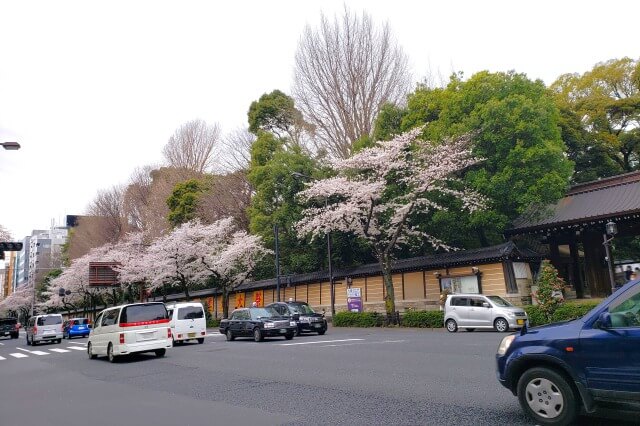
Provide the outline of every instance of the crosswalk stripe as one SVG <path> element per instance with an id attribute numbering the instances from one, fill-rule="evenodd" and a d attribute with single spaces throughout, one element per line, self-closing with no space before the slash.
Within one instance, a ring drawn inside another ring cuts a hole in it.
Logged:
<path id="1" fill-rule="evenodd" d="M 30 351 L 31 354 L 39 355 L 39 356 L 43 355 L 47 355 L 49 354 L 48 352 L 40 351 Z"/>
<path id="2" fill-rule="evenodd" d="M 50 351 L 58 353 L 66 353 L 71 351 L 64 349 L 52 348 L 54 349 L 49 349 Z"/>
<path id="3" fill-rule="evenodd" d="M 7 359 L 1 356 L 0 357 L 0 361 L 3 360 Z"/>
<path id="4" fill-rule="evenodd" d="M 21 353 L 12 353 L 8 355 L 15 357 L 16 358 L 25 358 L 29 356 Z"/>
<path id="5" fill-rule="evenodd" d="M 67 349 L 77 350 L 80 351 L 84 351 L 85 349 L 86 348 L 75 346 L 68 346 Z"/>

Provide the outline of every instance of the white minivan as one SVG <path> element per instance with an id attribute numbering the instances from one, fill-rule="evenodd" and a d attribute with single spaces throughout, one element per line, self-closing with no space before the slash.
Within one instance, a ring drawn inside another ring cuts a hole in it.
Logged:
<path id="1" fill-rule="evenodd" d="M 193 339 L 197 340 L 199 344 L 204 343 L 206 332 L 206 321 L 204 309 L 202 303 L 192 302 L 186 303 L 174 303 L 166 305 L 169 314 L 170 322 L 174 344 L 179 343 Z"/>
<path id="2" fill-rule="evenodd" d="M 153 352 L 159 357 L 164 356 L 167 349 L 172 347 L 172 332 L 169 326 L 169 317 L 164 304 L 160 302 L 148 302 L 123 305 L 106 309 L 100 312 L 89 335 L 87 350 L 89 357 L 93 359 L 100 355 L 106 355 L 111 363 L 117 356 L 143 352 Z"/>

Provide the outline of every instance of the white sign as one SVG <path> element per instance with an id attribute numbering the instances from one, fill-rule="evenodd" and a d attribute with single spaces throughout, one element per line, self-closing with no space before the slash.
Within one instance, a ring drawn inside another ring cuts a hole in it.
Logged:
<path id="1" fill-rule="evenodd" d="M 347 288 L 347 297 L 350 298 L 360 298 L 361 296 L 361 289 L 359 288 Z"/>

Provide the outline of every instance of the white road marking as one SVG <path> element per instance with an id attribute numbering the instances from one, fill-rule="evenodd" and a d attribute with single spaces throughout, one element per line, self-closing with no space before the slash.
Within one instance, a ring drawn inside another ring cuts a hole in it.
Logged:
<path id="1" fill-rule="evenodd" d="M 278 344 L 281 346 L 304 345 L 312 344 L 331 343 L 341 342 L 358 341 L 362 341 L 366 339 L 354 338 L 356 339 L 350 339 L 330 340 L 320 341 L 304 342 L 290 343 Z"/>
<path id="2" fill-rule="evenodd" d="M 4 345 L 5 344 L 0 342 L 0 345 Z"/>
<path id="3" fill-rule="evenodd" d="M 50 354 L 48 352 L 38 351 L 37 350 L 33 351 L 17 347 L 16 349 L 25 352 L 35 355 L 46 355 Z"/>
<path id="4" fill-rule="evenodd" d="M 8 355 L 15 357 L 16 358 L 25 358 L 29 356 L 21 353 L 12 353 Z"/>
<path id="5" fill-rule="evenodd" d="M 86 350 L 86 348 L 75 346 L 67 346 L 67 349 L 78 350 L 78 351 L 82 351 Z"/>
<path id="6" fill-rule="evenodd" d="M 1 356 L 0 357 L 0 361 L 3 360 L 7 359 Z"/>
<path id="7" fill-rule="evenodd" d="M 69 350 L 57 348 L 53 348 L 48 350 L 58 353 L 65 353 L 70 352 Z"/>
<path id="8" fill-rule="evenodd" d="M 366 342 L 347 343 L 339 344 L 334 344 L 318 346 L 321 347 L 337 347 L 342 346 L 361 345 L 370 344 L 391 343 L 400 343 L 406 341 L 404 340 L 384 340 L 386 341 Z"/>

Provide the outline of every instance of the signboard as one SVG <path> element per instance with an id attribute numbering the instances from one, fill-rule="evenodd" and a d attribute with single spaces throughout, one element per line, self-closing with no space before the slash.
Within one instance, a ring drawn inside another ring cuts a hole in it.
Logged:
<path id="1" fill-rule="evenodd" d="M 214 312 L 214 298 L 212 297 L 208 297 L 207 300 L 207 308 L 210 314 Z"/>
<path id="2" fill-rule="evenodd" d="M 116 262 L 89 262 L 89 286 L 93 287 L 94 286 L 98 287 L 102 286 L 106 286 L 106 287 L 119 285 L 118 280 L 118 273 L 114 268 L 120 265 Z"/>
<path id="3" fill-rule="evenodd" d="M 235 309 L 241 308 L 245 307 L 245 294 L 243 293 L 236 293 L 235 305 Z"/>
<path id="4" fill-rule="evenodd" d="M 348 311 L 353 312 L 362 312 L 363 308 L 361 294 L 361 288 L 347 288 L 347 307 Z"/>
<path id="5" fill-rule="evenodd" d="M 261 290 L 257 291 L 254 291 L 253 296 L 253 301 L 257 307 L 263 307 L 264 305 L 263 291 Z"/>

